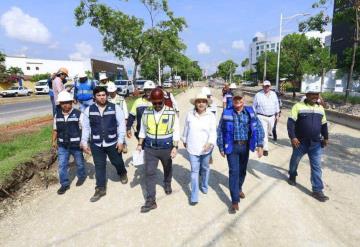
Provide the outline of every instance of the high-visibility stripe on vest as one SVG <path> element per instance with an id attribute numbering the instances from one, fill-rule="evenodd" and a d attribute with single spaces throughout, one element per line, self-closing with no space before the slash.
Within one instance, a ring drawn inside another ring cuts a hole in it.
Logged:
<path id="1" fill-rule="evenodd" d="M 165 149 L 173 147 L 173 130 L 175 119 L 175 111 L 171 108 L 166 106 L 158 122 L 157 123 L 154 115 L 154 111 L 153 107 L 149 107 L 144 111 L 143 116 L 144 125 L 146 126 L 146 137 L 144 141 L 145 146 L 157 149 Z"/>
<path id="2" fill-rule="evenodd" d="M 66 121 L 61 109 L 57 109 L 56 112 L 56 122 L 57 138 L 57 142 L 59 146 L 66 147 L 80 147 L 81 131 L 79 124 L 81 112 L 79 110 L 75 109 L 72 110 Z"/>

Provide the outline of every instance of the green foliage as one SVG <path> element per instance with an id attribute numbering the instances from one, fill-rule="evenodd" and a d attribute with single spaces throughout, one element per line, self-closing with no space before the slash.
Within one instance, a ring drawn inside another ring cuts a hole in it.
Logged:
<path id="1" fill-rule="evenodd" d="M 341 93 L 337 93 L 325 92 L 326 93 L 322 93 L 321 95 L 324 100 L 328 102 L 331 102 L 340 104 L 344 102 L 345 98 L 345 94 Z M 352 104 L 360 104 L 360 97 L 356 96 L 349 96 L 348 101 Z"/>
<path id="2" fill-rule="evenodd" d="M 11 75 L 24 75 L 24 74 L 21 68 L 17 67 L 10 67 L 6 70 L 6 74 L 7 73 Z"/>
<path id="3" fill-rule="evenodd" d="M 87 70 L 86 72 L 85 70 L 85 74 L 86 74 L 88 79 L 94 79 L 93 75 L 91 71 Z"/>
<path id="4" fill-rule="evenodd" d="M 248 66 L 249 64 L 249 58 L 244 59 L 241 63 L 241 67 L 243 67 L 243 68 Z"/>
<path id="5" fill-rule="evenodd" d="M 230 79 L 230 75 L 233 75 L 235 73 L 236 69 L 239 65 L 235 63 L 235 62 L 231 60 L 228 60 L 224 62 L 219 64 L 217 68 L 217 74 L 221 77 L 225 79 Z"/>
<path id="6" fill-rule="evenodd" d="M 320 46 L 321 47 L 315 47 L 315 48 L 312 54 L 311 52 L 307 65 L 308 65 L 308 67 L 304 69 L 306 70 L 308 74 L 317 75 L 322 75 L 322 74 L 325 69 L 326 73 L 327 71 L 336 67 L 336 56 L 332 55 L 331 56 L 330 50 L 328 47 L 324 47 Z"/>
<path id="7" fill-rule="evenodd" d="M 106 52 L 111 52 L 120 59 L 126 57 L 134 60 L 133 80 L 136 80 L 137 69 L 144 61 L 155 54 L 161 57 L 161 53 L 173 49 L 177 50 L 180 45 L 180 41 L 179 34 L 186 25 L 185 18 L 176 18 L 173 13 L 169 8 L 166 0 L 159 1 L 153 0 L 140 0 L 148 11 L 151 21 L 151 26 L 146 28 L 144 19 L 129 15 L 119 10 L 113 9 L 104 4 L 100 4 L 97 0 L 82 0 L 79 5 L 75 10 L 76 24 L 79 26 L 88 21 L 90 25 L 98 29 L 103 38 L 103 45 Z M 160 15 L 166 19 L 155 23 L 155 17 Z"/>
<path id="8" fill-rule="evenodd" d="M 8 76 L 6 73 L 6 68 L 4 64 L 6 55 L 0 51 L 0 83 L 6 81 L 6 80 Z"/>
<path id="9" fill-rule="evenodd" d="M 47 73 L 43 74 L 36 74 L 32 76 L 31 80 L 32 82 L 36 82 L 40 80 L 48 79 L 50 77 L 50 73 Z"/>
<path id="10" fill-rule="evenodd" d="M 271 81 L 275 81 L 276 80 L 277 66 L 277 53 L 273 52 L 267 52 L 265 53 L 267 54 L 263 53 L 258 57 L 258 62 L 256 65 L 256 70 L 258 73 L 258 78 L 263 78 L 264 73 L 265 55 L 266 55 L 267 66 L 266 67 L 266 79 Z"/>
<path id="11" fill-rule="evenodd" d="M 40 152 L 45 151 L 50 149 L 51 141 L 51 136 L 52 126 L 46 126 L 39 131 L 35 133 L 27 134 L 20 136 L 8 142 L 0 143 L 0 186 L 6 177 L 10 175 L 13 170 L 21 163 L 28 161 L 35 154 Z"/>
<path id="12" fill-rule="evenodd" d="M 255 71 L 251 69 L 249 70 L 244 71 L 242 76 L 243 78 L 243 80 L 251 80 L 251 76 Z"/>

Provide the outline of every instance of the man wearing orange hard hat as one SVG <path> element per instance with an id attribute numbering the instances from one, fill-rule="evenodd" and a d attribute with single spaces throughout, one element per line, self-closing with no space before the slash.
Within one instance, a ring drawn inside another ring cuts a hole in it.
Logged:
<path id="1" fill-rule="evenodd" d="M 66 77 L 68 77 L 69 73 L 67 68 L 61 67 L 56 74 L 56 76 L 53 80 L 52 82 L 52 86 L 54 97 L 54 101 L 57 107 L 59 107 L 59 104 L 57 100 L 58 96 L 58 95 L 61 91 L 65 90 L 65 86 L 64 85 L 66 82 Z"/>

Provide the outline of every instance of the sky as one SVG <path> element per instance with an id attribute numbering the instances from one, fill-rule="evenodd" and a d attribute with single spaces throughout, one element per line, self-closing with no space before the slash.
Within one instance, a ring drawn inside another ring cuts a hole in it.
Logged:
<path id="1" fill-rule="evenodd" d="M 179 0 L 169 0 L 169 6 L 177 16 L 185 17 L 188 26 L 180 36 L 187 47 L 185 54 L 193 60 L 199 61 L 200 66 L 209 74 L 215 72 L 218 64 L 229 59 L 233 60 L 239 64 L 248 56 L 251 40 L 256 34 L 265 33 L 269 36 L 279 36 L 280 13 L 289 16 L 300 13 L 315 13 L 311 6 L 315 0 Z M 86 24 L 80 27 L 75 26 L 74 10 L 78 5 L 80 1 L 74 0 L 64 0 L 60 1 L 48 0 L 1 0 L 0 7 L 0 50 L 8 55 L 24 55 L 31 58 L 56 59 L 69 59 L 78 60 L 90 58 L 95 58 L 107 61 L 118 62 L 119 60 L 111 54 L 104 52 L 102 45 L 102 38 L 96 29 Z M 140 0 L 98 0 L 128 14 L 144 17 L 146 22 L 150 21 L 145 8 L 140 4 Z M 283 32 L 287 33 L 296 32 L 298 23 L 306 17 L 300 17 L 284 22 Z M 130 70 L 133 64 L 129 59 L 125 59 L 121 62 Z"/>

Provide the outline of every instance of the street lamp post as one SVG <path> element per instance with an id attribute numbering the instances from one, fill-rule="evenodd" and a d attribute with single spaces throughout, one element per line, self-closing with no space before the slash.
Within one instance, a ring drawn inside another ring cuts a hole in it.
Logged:
<path id="1" fill-rule="evenodd" d="M 277 65 L 276 83 L 276 91 L 279 91 L 279 79 L 280 61 L 281 46 L 282 38 L 282 30 L 283 20 L 290 20 L 296 17 L 301 16 L 306 16 L 311 14 L 306 13 L 302 13 L 296 14 L 292 16 L 288 17 L 283 17 L 283 15 L 281 12 L 280 18 L 280 22 L 279 39 L 279 46 L 278 50 Z"/>

